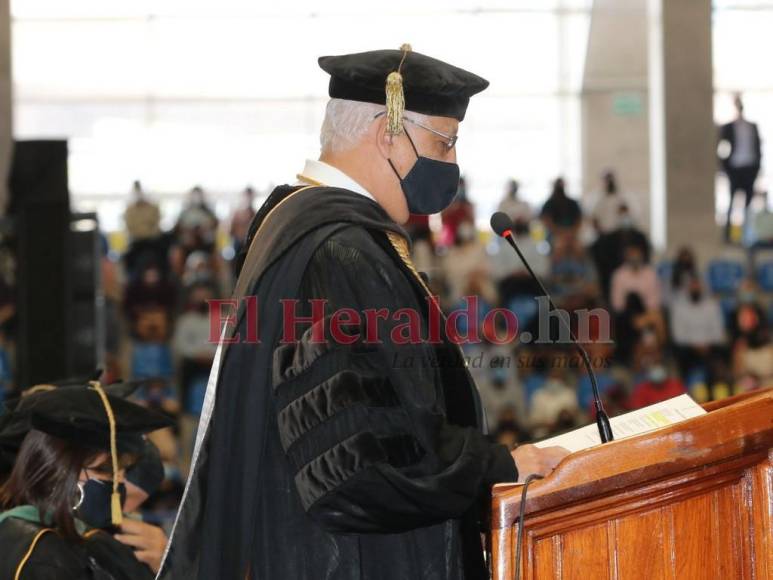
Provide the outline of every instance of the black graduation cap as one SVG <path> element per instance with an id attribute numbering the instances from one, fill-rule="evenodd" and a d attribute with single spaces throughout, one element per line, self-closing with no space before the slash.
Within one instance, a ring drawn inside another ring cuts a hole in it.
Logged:
<path id="1" fill-rule="evenodd" d="M 83 446 L 110 451 L 111 421 L 101 394 L 90 385 L 79 388 L 65 388 L 43 393 L 27 400 L 24 411 L 28 415 L 30 427 L 57 437 L 75 442 Z M 112 411 L 115 425 L 115 433 L 117 448 L 120 453 L 141 453 L 144 448 L 142 434 L 171 426 L 171 422 L 166 416 L 121 398 L 105 393 L 104 395 Z"/>
<path id="2" fill-rule="evenodd" d="M 463 121 L 470 97 L 484 90 L 489 85 L 488 81 L 472 73 L 434 58 L 412 51 L 410 45 L 405 44 L 398 50 L 378 50 L 344 55 L 319 57 L 318 61 L 321 68 L 331 75 L 329 90 L 329 97 L 386 105 L 390 132 L 399 134 L 402 130 L 402 114 L 404 110 L 435 116 L 451 117 Z"/>
<path id="3" fill-rule="evenodd" d="M 2 464 L 15 457 L 26 435 L 32 427 L 30 420 L 30 410 L 34 408 L 38 397 L 49 392 L 60 389 L 68 391 L 87 388 L 94 375 L 99 376 L 101 370 L 94 373 L 83 377 L 76 377 L 48 383 L 35 385 L 24 390 L 19 397 L 4 402 L 4 412 L 0 413 L 0 471 L 8 466 Z M 126 398 L 132 395 L 141 385 L 145 384 L 147 380 L 138 381 L 118 382 L 103 386 L 104 391 L 112 398 L 118 397 Z M 121 452 L 128 452 L 137 453 L 143 450 L 142 438 L 128 433 L 119 434 Z M 109 451 L 109 447 L 100 446 L 98 447 Z"/>
<path id="4" fill-rule="evenodd" d="M 144 446 L 143 434 L 173 425 L 171 420 L 163 415 L 108 393 L 97 381 L 91 381 L 86 385 L 65 385 L 48 389 L 41 389 L 22 399 L 8 415 L 3 417 L 3 424 L 0 430 L 0 446 L 7 447 L 5 443 L 18 441 L 18 437 L 33 429 L 88 447 L 109 451 L 112 460 L 114 473 L 118 471 L 118 453 L 142 453 Z M 118 480 L 114 478 L 112 500 L 112 519 L 114 526 L 121 523 L 121 509 Z"/>

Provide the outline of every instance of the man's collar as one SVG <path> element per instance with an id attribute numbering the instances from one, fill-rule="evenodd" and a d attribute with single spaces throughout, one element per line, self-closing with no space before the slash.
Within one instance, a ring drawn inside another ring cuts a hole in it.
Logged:
<path id="1" fill-rule="evenodd" d="M 342 171 L 335 167 L 322 161 L 307 159 L 303 171 L 297 176 L 300 181 L 305 184 L 321 184 L 330 187 L 336 187 L 348 190 L 357 193 L 375 201 L 374 197 L 362 186 Z"/>

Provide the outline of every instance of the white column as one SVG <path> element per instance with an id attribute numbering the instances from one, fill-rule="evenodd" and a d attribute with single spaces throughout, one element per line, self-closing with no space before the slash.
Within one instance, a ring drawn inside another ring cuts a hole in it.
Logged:
<path id="1" fill-rule="evenodd" d="M 671 251 L 685 244 L 695 248 L 703 258 L 716 253 L 720 242 L 721 231 L 716 225 L 714 215 L 714 185 L 716 169 L 716 131 L 713 119 L 713 89 L 711 11 L 711 0 L 649 0 L 650 106 L 650 138 L 653 224 L 652 233 L 658 243 L 666 245 Z"/>
<path id="2" fill-rule="evenodd" d="M 583 78 L 582 105 L 583 187 L 585 194 L 600 189 L 600 173 L 607 169 L 615 169 L 621 187 L 626 193 L 637 198 L 636 216 L 645 232 L 650 223 L 649 206 L 650 181 L 649 158 L 649 117 L 647 63 L 647 0 L 596 0 L 593 6 L 591 24 Z"/>

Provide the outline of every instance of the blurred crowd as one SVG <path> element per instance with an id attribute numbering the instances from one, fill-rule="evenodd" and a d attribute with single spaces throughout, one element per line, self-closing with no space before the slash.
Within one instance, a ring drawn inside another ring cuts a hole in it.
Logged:
<path id="1" fill-rule="evenodd" d="M 773 239 L 771 231 L 748 255 L 742 251 L 701 264 L 693 247 L 682 247 L 673 255 L 656 257 L 647 234 L 641 229 L 636 197 L 620 189 L 614 171 L 603 175 L 597 192 L 590 192 L 584 205 L 568 194 L 565 181 L 557 177 L 542 207 L 532 207 L 519 196 L 519 183 L 510 180 L 498 208 L 512 218 L 516 243 L 587 351 L 608 413 L 612 416 L 688 392 L 699 403 L 773 385 L 773 344 L 769 333 L 773 312 L 773 256 L 763 250 Z M 505 443 L 518 443 L 569 430 L 592 420 L 592 386 L 577 350 L 560 331 L 557 318 L 540 312 L 539 289 L 518 256 L 504 241 L 475 227 L 488 216 L 477 216 L 462 180 L 457 198 L 434 225 L 429 219 L 417 217 L 409 223 L 418 269 L 428 272 L 434 292 L 441 296 L 446 311 L 465 307 L 465 296 L 478 295 L 478 320 L 486 323 L 485 313 L 503 307 L 516 314 L 519 336 L 507 345 L 485 340 L 497 334 L 481 332 L 482 340 L 463 345 L 483 398 L 492 432 Z"/>
<path id="2" fill-rule="evenodd" d="M 769 322 L 773 313 L 773 257 L 757 251 L 752 259 L 715 259 L 702 265 L 691 247 L 682 248 L 674 255 L 655 257 L 647 234 L 641 229 L 636 198 L 620 189 L 613 171 L 604 174 L 597 192 L 586 195 L 587 205 L 577 201 L 562 178 L 556 178 L 542 207 L 533 207 L 521 198 L 517 181 L 508 181 L 498 209 L 513 219 L 515 241 L 588 351 L 608 413 L 612 416 L 687 392 L 699 402 L 773 385 L 773 351 Z M 243 247 L 258 201 L 252 188 L 245 189 L 240 202 L 225 219 L 218 219 L 202 187 L 193 187 L 171 230 L 163 231 L 160 208 L 137 181 L 124 213 L 126 249 L 119 255 L 104 242 L 102 272 L 106 314 L 106 368 L 102 380 L 108 384 L 117 379 L 147 379 L 131 399 L 172 419 L 175 426 L 150 434 L 164 464 L 165 482 L 142 507 L 150 519 L 168 528 L 182 492 L 215 348 L 207 301 L 230 296 Z M 462 178 L 455 202 L 439 216 L 413 216 L 406 227 L 413 241 L 413 259 L 448 312 L 467 305 L 466 297 L 476 296 L 479 324 L 492 324 L 486 314 L 499 307 L 512 311 L 518 322 L 518 336 L 506 345 L 490 339 L 503 329 L 478 333 L 482 340 L 461 344 L 482 395 L 493 437 L 512 445 L 568 430 L 591 421 L 592 384 L 576 350 L 560 330 L 556 316 L 540 316 L 539 288 L 515 253 L 500 239 L 477 226 L 488 217 L 477 215 Z M 10 365 L 0 357 L 0 384 L 11 389 Z M 462 335 L 475 329 L 460 328 Z"/>

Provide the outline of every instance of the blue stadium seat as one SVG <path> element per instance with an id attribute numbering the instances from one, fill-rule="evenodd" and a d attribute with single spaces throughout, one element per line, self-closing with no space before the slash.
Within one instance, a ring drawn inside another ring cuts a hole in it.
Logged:
<path id="1" fill-rule="evenodd" d="M 700 366 L 691 369 L 688 374 L 684 381 L 689 390 L 695 385 L 698 384 L 706 384 L 708 379 L 708 375 L 707 371 L 704 367 Z"/>
<path id="2" fill-rule="evenodd" d="M 773 292 L 773 260 L 759 265 L 757 268 L 757 283 L 764 292 Z"/>
<path id="3" fill-rule="evenodd" d="M 717 259 L 711 261 L 708 266 L 707 273 L 708 284 L 711 291 L 717 294 L 726 294 L 735 292 L 746 274 L 743 264 L 737 261 L 725 259 Z"/>

